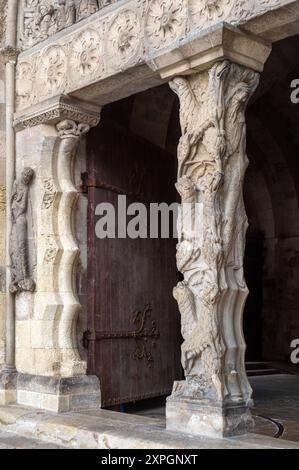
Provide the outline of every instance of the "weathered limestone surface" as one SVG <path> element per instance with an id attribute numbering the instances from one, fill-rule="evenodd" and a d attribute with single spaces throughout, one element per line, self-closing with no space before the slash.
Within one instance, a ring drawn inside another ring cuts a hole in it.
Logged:
<path id="1" fill-rule="evenodd" d="M 289 433 L 280 439 L 273 439 L 276 430 L 267 419 L 262 421 L 257 417 L 257 434 L 248 434 L 237 438 L 213 439 L 183 434 L 179 432 L 175 433 L 165 430 L 165 423 L 164 410 L 153 417 L 134 414 L 118 413 L 105 410 L 66 413 L 62 416 L 58 416 L 39 410 L 35 411 L 29 408 L 13 406 L 15 407 L 0 407 L 0 443 L 1 441 L 1 432 L 9 432 L 13 435 L 23 436 L 32 439 L 39 439 L 40 445 L 51 442 L 56 445 L 69 448 L 110 449 L 212 449 L 230 448 L 235 449 L 239 448 L 256 449 L 273 448 L 277 449 L 298 448 L 299 444 L 296 439 L 296 434 Z M 289 406 L 279 406 L 279 421 L 284 423 L 287 433 L 288 423 L 287 419 Z M 294 389 L 298 388 L 298 380 L 294 375 L 289 379 L 283 375 L 284 387 Z M 296 406 L 296 393 L 294 393 L 292 405 Z M 273 403 L 277 402 L 273 396 L 271 409 L 273 413 Z M 260 409 L 255 411 L 258 415 Z M 282 397 L 286 396 L 282 392 Z"/>
<path id="2" fill-rule="evenodd" d="M 19 374 L 17 386 L 18 403 L 42 408 L 58 412 L 100 406 L 100 392 L 98 379 L 94 377 L 86 377 L 86 361 L 82 359 L 78 351 L 76 335 L 76 322 L 81 309 L 75 286 L 76 274 L 74 268 L 79 258 L 79 247 L 74 231 L 74 222 L 79 194 L 74 177 L 75 155 L 81 139 L 91 127 L 99 122 L 100 112 L 98 106 L 80 107 L 77 102 L 59 99 L 50 103 L 47 113 L 44 109 L 33 118 L 37 125 L 31 129 L 27 128 L 17 133 L 17 175 L 21 172 L 23 166 L 30 166 L 36 174 L 29 195 L 29 252 L 30 264 L 33 268 L 32 276 L 36 283 L 35 293 L 19 293 L 16 297 L 16 364 Z M 68 393 L 63 392 L 64 387 L 68 387 Z"/>
<path id="3" fill-rule="evenodd" d="M 176 51 L 181 60 L 188 60 L 189 56 L 180 50 L 181 46 L 190 42 L 216 25 L 225 22 L 235 26 L 244 25 L 251 19 L 263 18 L 265 13 L 280 10 L 279 18 L 287 16 L 289 22 L 293 21 L 294 15 L 299 14 L 297 2 L 293 0 L 264 0 L 258 2 L 254 0 L 220 0 L 209 2 L 202 0 L 124 0 L 114 2 L 83 21 L 53 36 L 22 53 L 19 58 L 17 70 L 18 77 L 17 81 L 18 109 L 25 109 L 35 103 L 61 93 L 74 93 L 79 89 L 109 78 L 119 80 L 118 75 L 129 69 L 148 63 L 151 67 L 154 60 L 166 51 Z M 49 35 L 41 33 L 36 32 L 41 40 Z M 134 79 L 138 81 L 138 71 L 133 70 Z M 86 99 L 91 99 L 85 90 Z"/>
<path id="4" fill-rule="evenodd" d="M 182 364 L 185 371 L 185 381 L 175 383 L 172 394 L 167 403 L 167 425 L 169 429 L 179 429 L 192 434 L 223 436 L 242 433 L 250 430 L 252 420 L 248 408 L 251 398 L 251 389 L 246 376 L 244 360 L 245 346 L 242 330 L 242 313 L 248 292 L 243 273 L 243 262 L 247 221 L 243 200 L 243 181 L 248 162 L 246 154 L 246 140 L 245 109 L 250 97 L 257 87 L 259 76 L 252 70 L 225 60 L 216 64 L 207 72 L 190 76 L 190 78 L 177 77 L 170 84 L 180 99 L 180 117 L 182 133 L 178 151 L 178 177 L 177 188 L 182 200 L 181 214 L 179 222 L 179 242 L 177 248 L 177 267 L 184 275 L 184 279 L 174 290 L 182 318 L 182 333 L 184 340 L 182 347 Z"/>
<path id="5" fill-rule="evenodd" d="M 6 283 L 5 264 L 6 266 L 5 256 L 6 224 L 5 220 L 6 214 L 6 194 L 5 171 L 5 90 L 5 68 L 4 64 L 0 63 L 0 371 L 4 362 L 5 338 L 5 301 Z M 6 10 L 7 0 L 0 0 L 0 45 L 2 46 L 5 32 Z"/>
<path id="6" fill-rule="evenodd" d="M 79 214 L 86 214 L 86 207 L 78 194 L 79 179 L 73 175 L 74 158 L 81 139 L 99 120 L 99 107 L 76 101 L 76 97 L 101 105 L 170 79 L 181 101 L 182 138 L 179 150 L 179 173 L 178 188 L 183 200 L 191 205 L 191 220 L 198 220 L 194 213 L 197 202 L 203 222 L 197 234 L 185 222 L 185 215 L 182 211 L 181 234 L 178 249 L 178 265 L 186 279 L 175 290 L 182 316 L 184 342 L 182 356 L 187 381 L 175 385 L 168 403 L 168 427 L 193 433 L 220 436 L 242 432 L 250 427 L 251 419 L 247 407 L 250 403 L 251 392 L 244 369 L 244 343 L 241 324 L 242 310 L 247 294 L 242 268 L 246 219 L 242 198 L 242 183 L 247 161 L 245 153 L 245 106 L 257 83 L 257 77 L 269 52 L 269 46 L 259 38 L 246 35 L 235 26 L 254 31 L 270 39 L 277 33 L 267 23 L 268 14 L 280 12 L 275 28 L 294 20 L 299 5 L 293 0 L 220 0 L 209 2 L 202 0 L 142 0 L 98 1 L 90 0 L 42 2 L 23 0 L 19 14 L 19 46 L 25 50 L 18 57 L 16 90 L 17 179 L 25 167 L 33 168 L 35 175 L 28 197 L 28 258 L 36 288 L 35 292 L 20 292 L 16 297 L 16 361 L 20 377 L 18 383 L 18 403 L 64 412 L 73 407 L 71 390 L 67 400 L 61 390 L 61 382 L 80 376 L 86 397 L 90 392 L 84 381 L 86 361 L 79 352 L 76 336 L 76 321 L 81 311 L 80 290 L 75 287 L 79 260 L 83 272 L 86 265 L 86 233 L 78 227 Z M 99 406 L 99 389 L 95 382 L 95 406 Z M 73 221 L 77 212 L 77 233 Z M 0 319 L 0 364 L 1 360 L 1 323 Z M 37 377 L 46 377 L 42 386 Z"/>

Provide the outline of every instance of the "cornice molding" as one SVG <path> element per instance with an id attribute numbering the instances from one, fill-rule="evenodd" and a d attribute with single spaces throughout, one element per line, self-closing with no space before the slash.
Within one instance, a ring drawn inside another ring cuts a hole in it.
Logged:
<path id="1" fill-rule="evenodd" d="M 57 124 L 59 121 L 67 119 L 86 125 L 90 127 L 94 127 L 99 123 L 101 114 L 101 107 L 89 103 L 76 100 L 62 94 L 61 96 L 53 98 L 34 106 L 27 110 L 15 115 L 14 128 L 17 131 L 43 124 Z"/>

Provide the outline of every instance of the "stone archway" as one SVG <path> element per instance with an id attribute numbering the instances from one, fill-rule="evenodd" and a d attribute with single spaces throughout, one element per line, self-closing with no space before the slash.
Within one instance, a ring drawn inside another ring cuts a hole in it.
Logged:
<path id="1" fill-rule="evenodd" d="M 20 296 L 16 303 L 17 316 L 25 314 L 27 322 L 18 338 L 19 345 L 27 345 L 31 365 L 21 364 L 20 369 L 35 380 L 18 374 L 18 402 L 31 405 L 38 395 L 40 407 L 59 411 L 72 408 L 85 395 L 98 399 L 98 388 L 94 389 L 84 374 L 86 365 L 80 360 L 74 339 L 73 326 L 78 306 L 72 281 L 73 268 L 78 251 L 70 225 L 70 218 L 77 191 L 70 178 L 71 155 L 85 126 L 97 122 L 99 110 L 89 105 L 91 101 L 103 106 L 110 102 L 168 81 L 180 98 L 182 135 L 179 151 L 178 189 L 184 202 L 191 203 L 191 213 L 195 202 L 199 203 L 205 224 L 201 229 L 199 238 L 183 224 L 178 251 L 178 264 L 186 279 L 175 291 L 182 315 L 185 340 L 183 348 L 183 362 L 187 378 L 185 382 L 176 384 L 168 404 L 168 427 L 198 434 L 222 436 L 246 431 L 252 423 L 248 408 L 251 393 L 244 369 L 244 343 L 241 325 L 241 314 L 247 291 L 242 272 L 242 259 L 246 221 L 241 193 L 246 162 L 245 145 L 245 108 L 270 51 L 270 41 L 289 34 L 286 26 L 292 22 L 296 7 L 290 2 L 275 0 L 259 4 L 251 1 L 243 5 L 220 2 L 220 8 L 212 11 L 197 2 L 172 2 L 168 16 L 153 7 L 160 0 L 153 0 L 146 10 L 146 3 L 129 0 L 95 13 L 88 21 L 76 24 L 57 35 L 38 36 L 35 47 L 25 44 L 17 62 L 17 112 L 15 116 L 15 128 L 17 132 L 17 177 L 25 162 L 36 169 L 37 177 L 33 192 L 36 203 L 34 216 L 37 226 L 37 292 L 31 297 Z M 45 217 L 41 209 L 43 198 L 54 202 L 52 217 Z M 268 20 L 289 2 L 291 6 L 276 20 L 270 30 Z M 29 26 L 22 21 L 22 33 L 18 39 L 20 46 Z M 76 400 L 64 390 L 72 384 Z M 7 71 L 14 75 L 14 61 L 10 61 Z M 12 122 L 13 103 L 7 111 Z M 52 262 L 48 275 L 45 260 Z M 123 33 L 128 27 L 131 33 L 129 37 Z M 48 174 L 42 172 L 45 160 Z M 220 19 L 234 25 L 219 24 Z"/>

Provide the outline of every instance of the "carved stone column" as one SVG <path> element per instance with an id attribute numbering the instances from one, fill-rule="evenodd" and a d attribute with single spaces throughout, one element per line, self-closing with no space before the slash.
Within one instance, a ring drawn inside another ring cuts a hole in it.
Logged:
<path id="1" fill-rule="evenodd" d="M 244 363 L 245 345 L 242 329 L 243 308 L 248 292 L 243 273 L 243 261 L 247 223 L 242 194 L 244 176 L 247 166 L 245 112 L 248 101 L 258 84 L 259 74 L 250 69 L 221 59 L 207 71 L 186 77 L 176 77 L 169 83 L 180 100 L 180 116 L 182 135 L 178 150 L 178 176 L 177 189 L 182 199 L 182 205 L 179 224 L 179 239 L 177 249 L 177 267 L 184 275 L 184 280 L 175 287 L 174 294 L 179 306 L 182 320 L 182 363 L 185 373 L 185 380 L 174 384 L 173 391 L 167 402 L 167 428 L 188 433 L 220 437 L 243 433 L 252 429 L 252 418 L 249 410 L 252 391 L 246 376 Z"/>
<path id="2" fill-rule="evenodd" d="M 29 113 L 17 116 L 15 123 L 17 131 L 17 158 L 18 170 L 24 166 L 29 166 L 35 170 L 35 176 L 30 193 L 30 205 L 31 237 L 30 254 L 36 288 L 34 294 L 20 293 L 16 298 L 16 330 L 17 334 L 16 363 L 18 371 L 17 390 L 17 404 L 28 405 L 59 412 L 101 407 L 99 378 L 87 375 L 86 359 L 81 357 L 78 348 L 76 334 L 77 320 L 81 307 L 76 289 L 76 264 L 80 254 L 80 249 L 74 222 L 79 194 L 79 189 L 74 177 L 75 159 L 80 141 L 92 126 L 97 125 L 100 119 L 100 107 L 62 96 L 31 109 Z"/>

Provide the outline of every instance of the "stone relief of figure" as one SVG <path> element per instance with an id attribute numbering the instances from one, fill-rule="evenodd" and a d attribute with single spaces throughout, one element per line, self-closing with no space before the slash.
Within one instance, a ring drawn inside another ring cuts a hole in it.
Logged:
<path id="1" fill-rule="evenodd" d="M 77 17 L 78 21 L 79 21 L 85 18 L 99 10 L 99 7 L 98 0 L 81 0 L 78 7 L 77 12 Z"/>
<path id="2" fill-rule="evenodd" d="M 74 24 L 76 21 L 76 8 L 73 0 L 58 0 L 58 4 L 56 13 L 57 17 L 57 27 L 58 31 L 59 31 Z"/>
<path id="3" fill-rule="evenodd" d="M 11 200 L 11 214 L 12 226 L 10 240 L 11 278 L 10 292 L 14 294 L 23 291 L 33 292 L 35 289 L 35 282 L 30 277 L 28 263 L 28 234 L 27 217 L 28 195 L 30 183 L 31 183 L 34 176 L 34 171 L 30 168 L 25 168 L 22 172 L 21 177 L 14 182 Z"/>
<path id="4" fill-rule="evenodd" d="M 54 27 L 54 16 L 55 10 L 52 4 L 47 2 L 43 2 L 36 7 L 33 18 L 33 31 L 34 31 L 33 35 L 41 40 L 46 38 L 55 31 L 51 31 Z"/>
<path id="5" fill-rule="evenodd" d="M 74 0 L 33 0 L 30 2 L 25 3 L 26 10 L 24 10 L 22 42 L 26 47 L 35 45 L 38 42 L 46 39 L 57 32 L 62 30 L 95 13 L 99 10 L 119 0 L 81 0 L 79 3 Z"/>
<path id="6" fill-rule="evenodd" d="M 182 206 L 179 221 L 179 240 L 177 248 L 177 267 L 184 275 L 184 280 L 174 290 L 174 296 L 178 303 L 182 318 L 182 332 L 184 340 L 182 347 L 182 364 L 185 371 L 186 381 L 177 383 L 173 392 L 175 396 L 204 397 L 223 401 L 228 393 L 223 377 L 224 351 L 220 325 L 221 319 L 219 306 L 227 289 L 236 286 L 245 289 L 241 259 L 243 255 L 246 219 L 242 202 L 241 181 L 247 167 L 245 145 L 245 109 L 249 98 L 257 86 L 258 75 L 249 70 L 224 61 L 214 64 L 207 75 L 201 74 L 192 78 L 177 77 L 169 84 L 180 100 L 180 118 L 182 134 L 178 150 L 178 182 L 176 186 L 182 200 Z M 198 218 L 195 214 L 196 205 L 201 206 L 201 225 L 199 229 L 189 221 Z M 243 221 L 239 228 L 237 220 Z"/>

